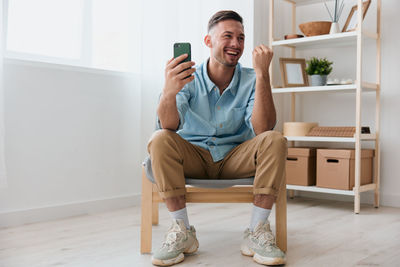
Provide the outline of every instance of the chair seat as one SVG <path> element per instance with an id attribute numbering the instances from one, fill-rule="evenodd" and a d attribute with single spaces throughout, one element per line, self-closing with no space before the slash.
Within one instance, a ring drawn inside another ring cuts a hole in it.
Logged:
<path id="1" fill-rule="evenodd" d="M 185 178 L 186 184 L 189 185 L 197 187 L 206 188 L 226 188 L 231 187 L 237 185 L 253 185 L 254 179 L 254 177 L 249 177 L 247 178 L 225 179 L 205 179 L 189 178 Z M 155 181 L 151 165 L 151 161 L 150 157 L 148 157 L 144 160 L 143 164 L 146 174 L 147 178 L 153 183 L 155 183 Z"/>

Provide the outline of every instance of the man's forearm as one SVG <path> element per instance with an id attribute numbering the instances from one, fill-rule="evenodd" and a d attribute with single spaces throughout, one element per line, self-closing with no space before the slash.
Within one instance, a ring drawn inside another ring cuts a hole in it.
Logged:
<path id="1" fill-rule="evenodd" d="M 161 128 L 170 130 L 174 131 L 178 128 L 179 124 L 179 115 L 176 104 L 176 97 L 173 95 L 168 95 L 168 96 L 163 94 L 161 97 L 158 107 L 157 112 L 161 125 Z"/>
<path id="2" fill-rule="evenodd" d="M 256 83 L 255 98 L 252 116 L 251 123 L 252 121 L 253 128 L 256 134 L 257 135 L 261 133 L 272 129 L 276 122 L 276 112 L 273 100 L 271 91 L 269 73 L 263 74 L 257 74 L 256 79 Z"/>

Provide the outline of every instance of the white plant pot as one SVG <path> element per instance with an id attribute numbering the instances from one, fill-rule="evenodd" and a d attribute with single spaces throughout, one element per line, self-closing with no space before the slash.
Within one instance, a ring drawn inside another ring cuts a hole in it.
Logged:
<path id="1" fill-rule="evenodd" d="M 337 22 L 332 22 L 330 29 L 330 34 L 334 34 L 339 33 L 341 32 L 339 28 L 339 23 Z"/>

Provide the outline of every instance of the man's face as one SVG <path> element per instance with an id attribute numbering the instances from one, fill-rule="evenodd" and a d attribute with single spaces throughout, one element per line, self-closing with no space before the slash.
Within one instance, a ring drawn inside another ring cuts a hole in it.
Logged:
<path id="1" fill-rule="evenodd" d="M 243 26 L 240 22 L 233 20 L 225 20 L 220 22 L 212 28 L 209 34 L 209 42 L 206 36 L 206 42 L 207 46 L 211 48 L 211 56 L 218 62 L 223 65 L 227 67 L 235 67 L 239 60 L 243 52 L 244 48 L 244 44 L 245 38 Z"/>

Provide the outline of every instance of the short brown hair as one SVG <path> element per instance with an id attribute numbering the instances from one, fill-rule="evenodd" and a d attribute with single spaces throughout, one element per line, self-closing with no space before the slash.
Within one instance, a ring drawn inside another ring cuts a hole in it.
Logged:
<path id="1" fill-rule="evenodd" d="M 214 14 L 210 19 L 208 23 L 208 32 L 218 23 L 221 21 L 228 20 L 232 19 L 233 20 L 240 22 L 243 26 L 243 20 L 241 16 L 237 13 L 235 11 L 229 10 L 223 10 Z"/>

